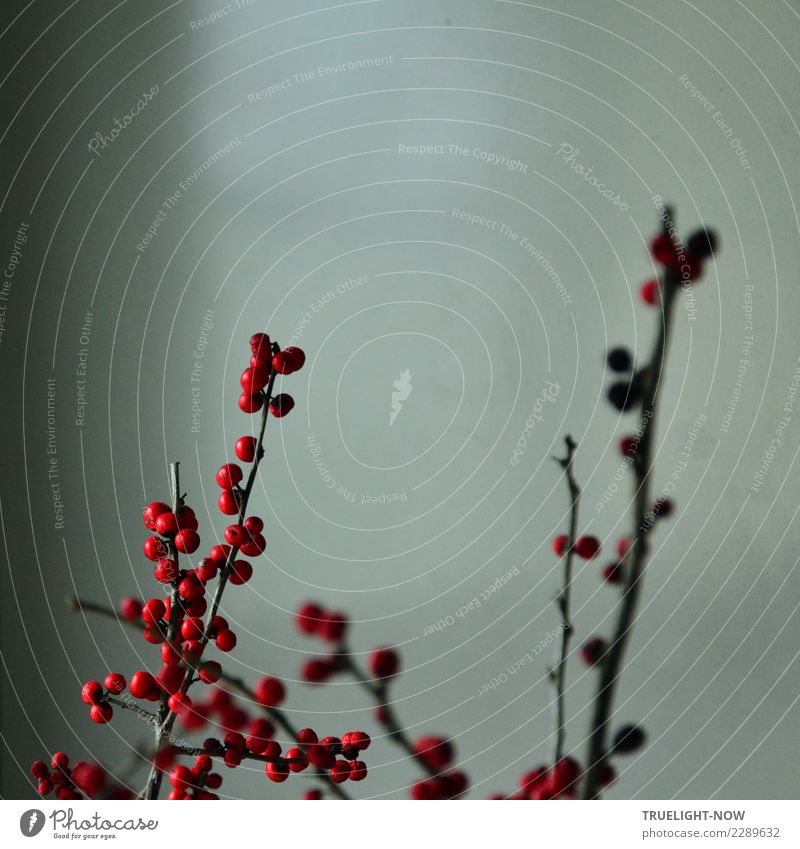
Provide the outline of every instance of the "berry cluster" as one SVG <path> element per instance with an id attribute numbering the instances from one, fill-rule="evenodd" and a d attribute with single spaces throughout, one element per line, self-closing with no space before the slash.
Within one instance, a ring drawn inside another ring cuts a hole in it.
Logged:
<path id="1" fill-rule="evenodd" d="M 70 768 L 68 755 L 60 751 L 53 754 L 50 767 L 42 760 L 35 761 L 30 768 L 31 775 L 36 779 L 38 792 L 45 797 L 55 790 L 55 797 L 61 801 L 75 800 L 87 797 L 94 798 L 103 793 L 108 798 L 122 799 L 128 797 L 122 788 L 109 785 L 107 773 L 98 763 L 80 761 Z"/>
<path id="2" fill-rule="evenodd" d="M 173 502 L 153 501 L 144 509 L 143 522 L 150 534 L 143 545 L 144 556 L 154 564 L 154 578 L 167 594 L 144 600 L 128 597 L 121 600 L 118 618 L 138 628 L 146 641 L 160 647 L 161 666 L 157 671 L 135 670 L 129 678 L 111 671 L 103 681 L 86 681 L 80 692 L 93 721 L 101 725 L 111 721 L 116 707 L 130 710 L 155 727 L 157 744 L 152 760 L 146 798 L 156 798 L 162 775 L 170 768 L 171 799 L 213 799 L 223 779 L 210 770 L 213 757 L 220 757 L 228 767 L 235 767 L 245 758 L 265 759 L 267 777 L 276 782 L 317 762 L 302 749 L 294 748 L 283 754 L 268 717 L 252 717 L 216 684 L 224 677 L 220 662 L 205 656 L 210 642 L 223 654 L 236 647 L 236 635 L 218 611 L 224 586 L 246 584 L 254 574 L 252 564 L 240 556 L 254 558 L 266 550 L 263 519 L 246 513 L 257 468 L 264 455 L 263 440 L 268 417 L 282 418 L 292 410 L 295 402 L 289 394 L 272 394 L 276 377 L 298 371 L 306 361 L 303 351 L 293 346 L 282 351 L 264 332 L 251 336 L 249 366 L 241 373 L 239 407 L 248 414 L 263 410 L 258 436 L 246 435 L 238 438 L 233 449 L 239 463 L 250 464 L 248 477 L 238 463 L 224 462 L 214 477 L 221 490 L 217 505 L 223 515 L 237 518 L 224 529 L 224 542 L 213 545 L 205 558 L 190 559 L 201 548 L 197 517 L 180 492 L 177 464 L 173 464 Z M 53 774 L 38 760 L 32 770 L 44 795 L 57 786 L 59 798 L 76 798 L 79 791 L 91 796 L 103 789 L 106 775 L 100 766 L 81 762 L 69 771 L 67 755 L 58 752 L 53 759 Z M 335 763 L 319 758 L 332 782 L 364 779 L 367 767 L 355 756 L 370 743 L 364 732 L 351 732 L 345 745 L 336 738 L 322 738 Z M 186 731 L 198 730 L 213 721 L 226 732 L 222 743 L 212 738 L 201 752 L 163 744 L 178 716 Z M 258 682 L 252 698 L 267 715 L 285 699 L 285 687 L 279 679 L 267 675 Z M 207 686 L 208 697 L 193 700 L 188 691 L 195 681 Z M 188 755 L 197 756 L 193 768 L 175 762 L 176 758 Z M 136 701 L 158 703 L 156 714 L 145 710 Z M 179 560 L 182 554 L 191 560 L 185 567 Z"/>

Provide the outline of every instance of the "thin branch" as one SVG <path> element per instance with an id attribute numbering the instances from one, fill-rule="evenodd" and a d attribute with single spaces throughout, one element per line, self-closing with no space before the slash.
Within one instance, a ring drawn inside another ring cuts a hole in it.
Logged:
<path id="1" fill-rule="evenodd" d="M 564 470 L 570 497 L 570 519 L 568 535 L 568 547 L 565 558 L 563 586 L 556 600 L 561 616 L 561 638 L 557 665 L 552 671 L 550 676 L 556 690 L 556 723 L 555 762 L 560 761 L 564 754 L 566 731 L 565 689 L 566 667 L 572 630 L 572 624 L 570 618 L 570 601 L 574 556 L 574 548 L 577 536 L 579 508 L 581 490 L 574 476 L 572 465 L 577 445 L 568 434 L 565 438 L 566 450 L 565 458 L 555 459 Z"/>
<path id="2" fill-rule="evenodd" d="M 243 697 L 258 705 L 275 724 L 282 728 L 291 739 L 299 744 L 298 737 L 298 731 L 288 718 L 285 712 L 278 708 L 261 705 L 257 700 L 255 694 L 247 685 L 243 679 L 222 673 L 219 681 L 224 681 L 232 690 L 236 691 Z M 342 800 L 346 800 L 350 798 L 342 788 L 332 780 L 329 774 L 322 770 L 317 770 L 313 775 L 325 784 L 332 793 Z"/>
<path id="3" fill-rule="evenodd" d="M 595 799 L 599 791 L 599 779 L 608 748 L 609 729 L 615 689 L 619 677 L 625 650 L 636 615 L 638 600 L 650 547 L 648 538 L 646 518 L 652 507 L 650 475 L 653 458 L 654 433 L 659 395 L 664 378 L 663 373 L 674 309 L 680 289 L 680 281 L 678 273 L 668 268 L 664 274 L 662 290 L 663 311 L 658 335 L 649 363 L 641 373 L 643 383 L 641 408 L 642 422 L 647 421 L 634 458 L 636 488 L 633 531 L 625 558 L 625 582 L 614 636 L 600 664 L 600 676 L 590 729 L 588 766 L 581 789 L 581 798 Z"/>
<path id="4" fill-rule="evenodd" d="M 345 645 L 341 645 L 337 657 L 337 664 L 339 668 L 350 673 L 356 683 L 364 689 L 372 698 L 376 706 L 382 709 L 383 715 L 382 723 L 386 729 L 388 738 L 401 748 L 425 770 L 433 778 L 439 777 L 442 773 L 438 770 L 430 766 L 419 756 L 388 699 L 388 682 L 372 680 L 366 677 L 353 659 L 351 654 Z"/>

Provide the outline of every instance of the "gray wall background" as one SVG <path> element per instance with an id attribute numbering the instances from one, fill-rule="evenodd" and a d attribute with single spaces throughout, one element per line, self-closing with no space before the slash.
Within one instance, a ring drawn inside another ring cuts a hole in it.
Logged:
<path id="1" fill-rule="evenodd" d="M 567 431 L 581 443 L 575 469 L 585 489 L 582 523 L 611 548 L 627 529 L 630 479 L 598 510 L 620 464 L 615 442 L 629 427 L 604 402 L 603 352 L 612 343 L 648 352 L 657 320 L 635 294 L 651 270 L 645 245 L 655 226 L 655 193 L 675 203 L 684 233 L 705 221 L 719 228 L 724 248 L 677 321 L 658 435 L 657 486 L 667 484 L 700 414 L 706 417 L 676 482 L 677 517 L 660 528 L 618 702 L 617 721 L 642 721 L 652 738 L 644 753 L 626 760 L 610 798 L 791 797 L 797 793 L 798 723 L 797 408 L 776 437 L 798 363 L 798 4 L 794 2 L 491 2 L 483 0 L 379 0 L 345 3 L 254 1 L 201 28 L 192 23 L 224 7 L 222 2 L 8 3 L 3 43 L 3 196 L 0 248 L 6 268 L 21 222 L 29 228 L 7 295 L 2 341 L 3 795 L 31 796 L 27 765 L 49 750 L 96 756 L 123 773 L 130 745 L 147 739 L 134 718 L 119 715 L 108 728 L 90 724 L 78 688 L 89 678 L 154 663 L 156 651 L 109 623 L 70 614 L 61 601 L 71 591 L 99 601 L 154 591 L 139 515 L 147 501 L 167 496 L 167 462 L 181 459 L 183 480 L 209 546 L 225 526 L 215 508 L 214 471 L 250 423 L 235 406 L 248 335 L 265 327 L 283 344 L 294 336 L 309 354 L 306 370 L 284 381 L 298 408 L 272 431 L 254 506 L 266 520 L 269 548 L 249 585 L 228 592 L 223 606 L 240 638 L 229 669 L 252 679 L 265 670 L 293 682 L 301 661 L 319 646 L 295 634 L 290 613 L 307 597 L 352 614 L 354 651 L 396 643 L 407 671 L 395 686 L 399 712 L 411 731 L 452 734 L 476 797 L 511 791 L 520 773 L 550 756 L 553 724 L 547 648 L 505 684 L 480 697 L 479 690 L 551 635 L 559 620 L 551 602 L 561 577 L 548 540 L 566 526 L 566 491 L 552 458 Z M 378 729 L 362 692 L 339 681 L 319 690 L 292 683 L 287 706 L 297 722 L 336 732 Z M 614 594 L 597 579 L 603 560 L 582 567 L 573 592 L 576 641 L 611 629 Z M 369 752 L 370 778 L 354 794 L 401 797 L 418 772 L 379 739 Z M 569 747 L 581 754 L 595 675 L 574 661 L 568 674 Z M 268 786 L 260 770 L 226 771 L 224 791 L 233 797 L 298 796 L 300 781 Z M 136 249 L 166 198 L 220 147 L 241 140 L 183 192 L 144 251 Z M 560 385 L 515 467 L 509 459 L 547 380 Z M 154 85 L 159 93 L 104 150 L 88 149 Z M 199 432 L 193 432 L 191 376 L 205 313 L 214 313 L 199 373 Z M 610 203 L 558 155 L 563 143 L 629 208 Z M 511 568 L 520 572 L 464 619 L 454 613 Z M 390 427 L 392 384 L 408 368 L 414 389 Z M 86 423 L 76 427 L 78 364 L 86 348 Z M 58 529 L 47 471 L 54 456 L 65 514 Z M 383 57 L 383 64 L 303 78 L 320 67 Z M 55 380 L 54 454 L 48 455 L 48 379 Z M 520 162 L 515 172 L 471 155 L 475 148 Z M 401 145 L 443 145 L 446 152 L 419 157 L 402 152 Z M 329 488 L 308 446 L 313 434 L 335 487 Z M 455 218 L 454 209 L 499 222 L 496 231 Z M 754 478 L 777 437 L 766 478 L 754 492 Z M 450 615 L 455 624 L 425 637 L 426 627 Z M 707 110 L 680 79 L 683 74 L 713 106 Z M 752 332 L 750 358 L 740 373 L 740 351 Z M 365 276 L 363 284 L 337 293 L 337 283 Z M 93 316 L 88 345 L 80 340 L 88 312 Z M 272 96 L 247 97 L 289 79 Z M 384 493 L 404 500 L 368 503 Z"/>

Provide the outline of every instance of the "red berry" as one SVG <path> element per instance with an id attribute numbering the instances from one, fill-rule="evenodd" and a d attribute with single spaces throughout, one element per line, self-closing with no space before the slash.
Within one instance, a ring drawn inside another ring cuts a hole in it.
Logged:
<path id="1" fill-rule="evenodd" d="M 333 671 L 332 665 L 328 660 L 314 658 L 306 661 L 303 665 L 300 672 L 301 678 L 308 683 L 323 683 L 330 677 Z"/>
<path id="2" fill-rule="evenodd" d="M 655 236 L 651 242 L 650 248 L 652 256 L 659 264 L 666 265 L 674 265 L 677 261 L 677 252 L 672 239 L 669 234 L 662 232 Z"/>
<path id="3" fill-rule="evenodd" d="M 274 397 L 270 403 L 269 408 L 272 415 L 278 418 L 285 416 L 293 409 L 295 403 L 293 397 L 285 393 L 283 393 Z"/>
<path id="4" fill-rule="evenodd" d="M 141 615 L 142 608 L 142 604 L 140 600 L 130 597 L 124 597 L 120 603 L 120 613 L 123 619 L 130 622 L 134 622 L 138 621 Z"/>
<path id="5" fill-rule="evenodd" d="M 153 573 L 156 580 L 162 583 L 169 583 L 173 581 L 177 578 L 179 570 L 178 565 L 175 560 L 168 558 L 162 558 L 157 563 Z"/>
<path id="6" fill-rule="evenodd" d="M 173 767 L 169 776 L 169 781 L 172 786 L 176 788 L 181 788 L 191 785 L 193 777 L 191 771 L 187 766 L 181 764 Z"/>
<path id="7" fill-rule="evenodd" d="M 552 542 L 552 548 L 555 554 L 559 557 L 565 556 L 568 550 L 569 544 L 569 536 L 562 534 L 555 537 Z"/>
<path id="8" fill-rule="evenodd" d="M 200 538 L 196 531 L 187 529 L 178 532 L 175 537 L 174 542 L 176 549 L 180 552 L 190 554 L 195 552 L 199 548 L 200 542 Z"/>
<path id="9" fill-rule="evenodd" d="M 620 558 L 624 558 L 628 551 L 630 546 L 630 542 L 628 538 L 624 537 L 618 540 L 616 547 L 617 554 Z"/>
<path id="10" fill-rule="evenodd" d="M 242 560 L 236 560 L 232 565 L 229 577 L 230 583 L 234 585 L 242 585 L 248 582 L 252 576 L 253 572 L 253 567 L 248 561 Z"/>
<path id="11" fill-rule="evenodd" d="M 163 618 L 166 612 L 166 607 L 164 603 L 161 599 L 154 598 L 147 601 L 142 612 L 142 618 L 146 626 L 153 628 L 157 627 L 160 622 Z"/>
<path id="12" fill-rule="evenodd" d="M 178 588 L 180 596 L 184 599 L 189 602 L 197 601 L 205 596 L 205 588 L 195 573 L 190 573 L 179 582 Z"/>
<path id="13" fill-rule="evenodd" d="M 362 731 L 355 731 L 349 733 L 348 740 L 349 744 L 353 746 L 360 751 L 363 751 L 370 747 L 371 739 L 369 735 Z"/>
<path id="14" fill-rule="evenodd" d="M 101 704 L 94 704 L 90 709 L 90 717 L 92 721 L 99 724 L 103 724 L 109 722 L 111 719 L 113 714 L 113 710 L 110 704 L 105 703 Z"/>
<path id="15" fill-rule="evenodd" d="M 268 778 L 272 781 L 278 783 L 284 782 L 288 778 L 289 772 L 289 766 L 283 761 L 278 762 L 270 762 L 266 764 L 265 771 Z"/>
<path id="16" fill-rule="evenodd" d="M 365 779 L 367 775 L 367 767 L 364 762 L 357 760 L 351 763 L 349 779 L 353 781 L 361 781 Z"/>
<path id="17" fill-rule="evenodd" d="M 370 668 L 373 674 L 377 678 L 387 678 L 395 676 L 399 672 L 400 664 L 400 659 L 398 653 L 394 650 L 390 648 L 381 648 L 373 651 L 369 657 Z"/>
<path id="18" fill-rule="evenodd" d="M 263 332 L 259 332 L 251 336 L 249 342 L 251 350 L 254 356 L 257 356 L 262 358 L 268 356 L 271 346 L 271 341 L 269 335 Z"/>
<path id="19" fill-rule="evenodd" d="M 594 666 L 601 660 L 606 650 L 606 643 L 602 638 L 594 637 L 584 643 L 580 651 L 582 660 L 589 666 Z"/>
<path id="20" fill-rule="evenodd" d="M 124 691 L 126 686 L 126 680 L 120 673 L 109 673 L 104 680 L 104 685 L 109 692 L 114 695 L 118 695 Z"/>
<path id="21" fill-rule="evenodd" d="M 624 569 L 623 564 L 619 562 L 607 564 L 603 569 L 602 574 L 603 580 L 610 584 L 619 584 L 623 582 L 624 578 Z"/>
<path id="22" fill-rule="evenodd" d="M 337 760 L 331 768 L 330 773 L 331 780 L 337 784 L 342 783 L 350 777 L 351 767 L 348 762 L 341 760 Z"/>
<path id="23" fill-rule="evenodd" d="M 177 515 L 177 526 L 179 530 L 198 530 L 198 522 L 194 511 L 188 507 L 183 507 Z"/>
<path id="24" fill-rule="evenodd" d="M 184 662 L 193 667 L 195 667 L 202 656 L 204 648 L 202 643 L 198 640 L 185 640 L 181 647 L 181 657 Z"/>
<path id="25" fill-rule="evenodd" d="M 227 652 L 231 651 L 236 645 L 236 636 L 232 630 L 225 629 L 218 632 L 215 641 L 216 646 L 220 651 Z"/>
<path id="26" fill-rule="evenodd" d="M 288 764 L 291 772 L 298 773 L 304 771 L 308 766 L 308 761 L 303 751 L 298 748 L 291 748 L 286 753 L 286 758 L 292 760 L 292 762 Z"/>
<path id="27" fill-rule="evenodd" d="M 239 504 L 234 491 L 232 490 L 225 490 L 219 494 L 218 503 L 219 510 L 225 515 L 235 515 L 239 513 Z"/>
<path id="28" fill-rule="evenodd" d="M 269 380 L 270 372 L 269 368 L 262 365 L 256 365 L 248 368 L 243 371 L 240 378 L 240 383 L 244 391 L 252 395 L 264 388 Z"/>
<path id="29" fill-rule="evenodd" d="M 652 508 L 652 514 L 661 518 L 667 518 L 673 513 L 674 505 L 672 501 L 665 497 L 658 497 L 656 500 Z"/>
<path id="30" fill-rule="evenodd" d="M 658 279 L 654 278 L 644 282 L 640 288 L 640 297 L 645 303 L 651 306 L 658 304 L 660 300 L 660 284 Z"/>
<path id="31" fill-rule="evenodd" d="M 224 545 L 216 545 L 209 551 L 209 558 L 221 565 L 226 562 L 231 551 L 231 546 L 222 544 Z"/>
<path id="32" fill-rule="evenodd" d="M 275 354 L 272 359 L 272 367 L 277 374 L 287 375 L 294 371 L 292 355 L 287 351 L 282 351 Z"/>
<path id="33" fill-rule="evenodd" d="M 252 436 L 242 436 L 235 442 L 235 452 L 237 457 L 240 461 L 249 463 L 254 461 L 255 457 L 257 442 L 256 438 Z"/>
<path id="34" fill-rule="evenodd" d="M 558 761 L 554 766 L 550 777 L 551 785 L 551 790 L 555 795 L 559 795 L 570 790 L 574 790 L 576 784 L 580 777 L 581 771 L 579 764 L 573 758 L 565 757 Z"/>
<path id="35" fill-rule="evenodd" d="M 37 789 L 40 795 L 45 796 L 52 792 L 53 788 L 53 783 L 48 779 L 46 778 L 41 780 L 38 784 Z"/>
<path id="36" fill-rule="evenodd" d="M 318 789 L 314 788 L 306 791 L 303 795 L 303 800 L 319 800 L 323 799 L 322 792 Z"/>
<path id="37" fill-rule="evenodd" d="M 263 407 L 265 399 L 263 393 L 251 395 L 244 391 L 240 396 L 238 402 L 240 409 L 244 412 L 250 414 L 256 413 Z"/>
<path id="38" fill-rule="evenodd" d="M 267 707 L 277 707 L 284 701 L 286 694 L 284 685 L 279 679 L 272 676 L 265 676 L 257 683 L 254 691 L 256 699 L 259 703 Z"/>
<path id="39" fill-rule="evenodd" d="M 326 641 L 338 643 L 344 639 L 349 623 L 347 618 L 343 613 L 333 612 L 323 615 L 318 631 L 319 635 Z"/>
<path id="40" fill-rule="evenodd" d="M 216 577 L 218 570 L 217 562 L 210 558 L 204 558 L 196 568 L 196 572 L 198 579 L 204 583 L 207 583 Z"/>
<path id="41" fill-rule="evenodd" d="M 547 774 L 547 767 L 541 766 L 524 774 L 520 779 L 519 784 L 521 789 L 527 796 L 538 785 L 544 780 Z"/>
<path id="42" fill-rule="evenodd" d="M 181 661 L 181 656 L 174 646 L 167 642 L 161 644 L 161 654 L 162 662 L 167 665 L 178 665 Z"/>
<path id="43" fill-rule="evenodd" d="M 220 679 L 222 671 L 219 663 L 215 661 L 206 661 L 198 667 L 198 676 L 203 683 L 210 684 L 216 683 Z"/>
<path id="44" fill-rule="evenodd" d="M 156 683 L 152 674 L 146 671 L 141 670 L 134 673 L 130 681 L 129 686 L 130 694 L 136 698 L 146 699 L 150 693 L 156 689 Z"/>
<path id="45" fill-rule="evenodd" d="M 156 521 L 156 529 L 157 533 L 163 536 L 175 534 L 178 530 L 178 519 L 177 515 L 171 512 L 167 512 L 159 515 Z"/>
<path id="46" fill-rule="evenodd" d="M 154 562 L 169 555 L 169 551 L 167 544 L 157 536 L 151 536 L 144 542 L 143 550 L 146 558 Z"/>
<path id="47" fill-rule="evenodd" d="M 258 534 L 262 532 L 264 527 L 264 523 L 262 519 L 255 516 L 245 518 L 244 525 L 245 529 L 252 535 Z"/>
<path id="48" fill-rule="evenodd" d="M 231 524 L 225 530 L 224 535 L 227 542 L 234 547 L 239 547 L 248 539 L 249 535 L 241 524 Z"/>
<path id="49" fill-rule="evenodd" d="M 89 705 L 99 703 L 104 696 L 103 687 L 100 682 L 94 681 L 89 681 L 84 684 L 81 690 L 81 697 L 84 702 Z"/>
<path id="50" fill-rule="evenodd" d="M 181 625 L 181 635 L 184 640 L 199 640 L 203 637 L 204 627 L 203 620 L 199 617 L 188 617 Z"/>
<path id="51" fill-rule="evenodd" d="M 224 490 L 232 490 L 243 478 L 243 473 L 241 469 L 237 464 L 227 463 L 220 467 L 216 474 L 216 483 Z"/>
<path id="52" fill-rule="evenodd" d="M 297 347 L 292 346 L 287 348 L 284 353 L 290 358 L 292 372 L 300 370 L 304 366 L 306 358 L 304 351 Z"/>
<path id="53" fill-rule="evenodd" d="M 41 760 L 37 760 L 30 766 L 30 772 L 33 777 L 40 780 L 43 779 L 49 775 L 49 770 L 46 763 Z"/>
<path id="54" fill-rule="evenodd" d="M 599 540 L 593 536 L 583 536 L 578 539 L 575 544 L 575 553 L 580 557 L 587 560 L 595 558 L 600 552 L 601 545 Z"/>
<path id="55" fill-rule="evenodd" d="M 446 767 L 452 762 L 454 755 L 453 747 L 450 741 L 436 737 L 426 737 L 421 739 L 414 744 L 414 752 L 418 759 L 432 770 L 440 771 Z"/>
<path id="56" fill-rule="evenodd" d="M 625 436 L 620 439 L 619 446 L 620 453 L 624 456 L 631 456 L 635 455 L 638 449 L 638 439 L 632 436 Z"/>
<path id="57" fill-rule="evenodd" d="M 51 763 L 52 769 L 63 771 L 67 769 L 69 765 L 69 759 L 66 753 L 58 751 L 52 756 Z"/>
<path id="58" fill-rule="evenodd" d="M 247 556 L 253 557 L 262 554 L 265 550 L 267 546 L 265 538 L 260 533 L 255 533 L 248 537 L 239 547 L 241 552 Z"/>
<path id="59" fill-rule="evenodd" d="M 317 633 L 320 629 L 322 619 L 324 615 L 324 611 L 318 604 L 308 602 L 302 605 L 298 610 L 296 614 L 296 623 L 298 628 L 302 633 L 309 634 Z"/>
<path id="60" fill-rule="evenodd" d="M 192 702 L 191 698 L 188 694 L 181 692 L 176 692 L 169 697 L 168 704 L 170 711 L 177 714 L 184 714 L 190 711 L 192 707 Z"/>
<path id="61" fill-rule="evenodd" d="M 151 502 L 145 509 L 143 515 L 144 523 L 148 530 L 155 531 L 157 518 L 163 513 L 170 512 L 170 506 L 162 502 Z"/>

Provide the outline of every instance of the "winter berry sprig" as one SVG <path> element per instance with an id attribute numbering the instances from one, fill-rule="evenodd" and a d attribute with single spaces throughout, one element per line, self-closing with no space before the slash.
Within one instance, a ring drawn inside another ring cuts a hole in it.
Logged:
<path id="1" fill-rule="evenodd" d="M 130 711 L 154 729 L 155 739 L 147 782 L 139 797 L 157 799 L 164 775 L 169 775 L 169 799 L 215 799 L 223 777 L 211 768 L 215 758 L 230 770 L 249 760 L 264 763 L 267 779 L 278 784 L 309 768 L 338 798 L 348 798 L 339 786 L 344 780 L 362 781 L 368 773 L 361 756 L 371 739 L 361 730 L 320 738 L 313 729 L 296 730 L 280 707 L 286 696 L 284 684 L 274 676 L 264 676 L 251 691 L 242 681 L 234 688 L 266 716 L 253 716 L 219 685 L 227 680 L 219 661 L 205 657 L 210 644 L 225 654 L 236 646 L 236 635 L 219 611 L 226 586 L 246 584 L 254 572 L 251 564 L 239 556 L 254 557 L 265 551 L 264 524 L 260 517 L 248 515 L 249 501 L 264 452 L 263 446 L 268 418 L 284 418 L 295 405 L 290 395 L 272 393 L 277 375 L 288 375 L 304 366 L 305 354 L 298 348 L 281 349 L 262 332 L 250 338 L 251 361 L 241 376 L 239 406 L 246 413 L 262 412 L 257 436 L 241 436 L 233 448 L 239 462 L 250 464 L 247 479 L 239 463 L 225 462 L 214 476 L 222 491 L 217 502 L 222 514 L 236 518 L 224 531 L 225 543 L 214 545 L 207 556 L 190 568 L 182 568 L 180 555 L 192 556 L 200 547 L 197 519 L 180 490 L 179 463 L 171 464 L 172 503 L 153 502 L 144 509 L 143 522 L 152 535 L 144 542 L 144 556 L 154 564 L 153 577 L 169 594 L 145 600 L 123 598 L 118 612 L 73 597 L 67 600 L 74 609 L 97 613 L 136 628 L 148 643 L 159 646 L 162 665 L 157 674 L 141 668 L 128 677 L 112 671 L 102 681 L 87 681 L 80 692 L 93 721 L 102 725 L 112 720 L 115 707 Z M 54 755 L 54 774 L 38 760 L 31 769 L 43 796 L 55 789 L 59 799 L 81 798 L 80 793 L 91 796 L 100 789 L 99 765 L 79 764 L 70 772 L 65 753 Z M 185 731 L 198 730 L 215 721 L 222 733 L 219 737 L 208 737 L 199 748 L 176 743 L 172 728 L 179 718 Z M 275 737 L 275 725 L 287 733 L 291 742 L 287 751 Z M 190 690 L 196 682 L 206 686 L 200 699 L 190 696 Z M 177 761 L 184 757 L 195 758 L 192 767 Z M 145 709 L 140 702 L 155 702 L 155 711 Z M 320 798 L 319 790 L 307 797 Z"/>
<path id="2" fill-rule="evenodd" d="M 346 674 L 368 693 L 375 706 L 376 717 L 385 731 L 387 738 L 406 752 L 428 776 L 414 783 L 410 791 L 411 798 L 419 800 L 449 799 L 460 798 L 470 785 L 463 771 L 453 769 L 456 748 L 451 740 L 437 736 L 427 736 L 413 741 L 401 723 L 391 702 L 390 687 L 402 670 L 400 653 L 394 647 L 379 647 L 372 650 L 368 657 L 368 672 L 360 667 L 347 643 L 349 620 L 345 614 L 326 610 L 316 602 L 307 602 L 298 609 L 295 619 L 299 631 L 308 636 L 316 636 L 331 645 L 331 653 L 324 657 L 314 657 L 305 661 L 300 671 L 301 678 L 311 684 L 323 684 L 337 673 Z"/>

